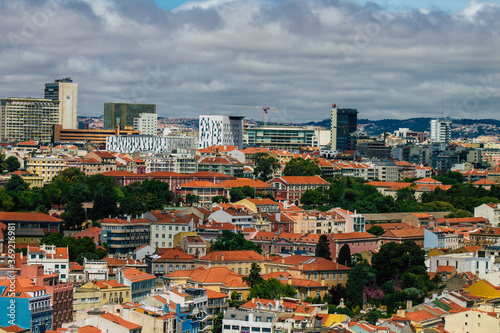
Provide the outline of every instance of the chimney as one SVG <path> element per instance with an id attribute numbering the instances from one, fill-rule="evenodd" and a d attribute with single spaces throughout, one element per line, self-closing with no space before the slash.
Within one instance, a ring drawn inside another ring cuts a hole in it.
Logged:
<path id="1" fill-rule="evenodd" d="M 409 309 L 412 307 L 412 300 L 407 300 L 406 304 L 406 308 Z"/>
<path id="2" fill-rule="evenodd" d="M 252 298 L 251 301 L 252 304 L 255 304 L 255 298 Z"/>
<path id="3" fill-rule="evenodd" d="M 397 311 L 397 316 L 400 317 L 405 318 L 406 311 L 400 306 Z"/>
<path id="4" fill-rule="evenodd" d="M 299 270 L 303 270 L 303 263 L 301 260 L 299 263 Z"/>
<path id="5" fill-rule="evenodd" d="M 289 274 L 287 284 L 292 285 L 292 276 L 290 275 Z"/>

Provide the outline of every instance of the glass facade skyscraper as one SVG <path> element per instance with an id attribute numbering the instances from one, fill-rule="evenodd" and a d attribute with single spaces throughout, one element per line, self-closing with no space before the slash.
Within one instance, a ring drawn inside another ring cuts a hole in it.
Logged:
<path id="1" fill-rule="evenodd" d="M 119 126 L 122 127 L 126 126 L 127 127 L 133 128 L 134 124 L 134 119 L 139 117 L 141 113 L 147 113 L 156 114 L 156 104 L 144 104 L 122 103 L 104 103 L 104 129 L 107 130 L 114 129 L 117 125 L 117 119 L 119 119 Z"/>

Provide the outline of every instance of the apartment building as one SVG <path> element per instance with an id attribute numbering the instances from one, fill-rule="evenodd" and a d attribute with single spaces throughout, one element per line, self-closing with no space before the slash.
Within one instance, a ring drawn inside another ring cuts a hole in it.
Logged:
<path id="1" fill-rule="evenodd" d="M 60 122 L 59 101 L 55 101 L 48 99 L 22 98 L 9 98 L 1 100 L 1 109 L 0 136 L 1 140 L 11 142 L 16 141 L 20 142 L 25 141 L 32 140 L 44 142 L 51 142 L 52 131 L 52 127 Z"/>
<path id="2" fill-rule="evenodd" d="M 28 172 L 35 174 L 43 178 L 44 183 L 50 183 L 55 176 L 57 176 L 60 171 L 64 170 L 67 166 L 66 159 L 61 157 L 51 156 L 36 156 L 28 159 L 27 164 L 26 164 Z"/>

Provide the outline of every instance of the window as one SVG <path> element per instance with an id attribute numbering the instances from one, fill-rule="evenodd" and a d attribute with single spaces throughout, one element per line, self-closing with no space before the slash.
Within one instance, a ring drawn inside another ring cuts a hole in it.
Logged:
<path id="1" fill-rule="evenodd" d="M 61 269 L 66 269 L 66 265 L 62 264 L 61 267 Z"/>
<path id="2" fill-rule="evenodd" d="M 58 263 L 57 265 L 56 263 L 55 268 L 58 269 L 59 267 Z"/>
<path id="3" fill-rule="evenodd" d="M 252 327 L 251 331 L 254 332 L 260 332 L 260 328 L 258 327 Z"/>

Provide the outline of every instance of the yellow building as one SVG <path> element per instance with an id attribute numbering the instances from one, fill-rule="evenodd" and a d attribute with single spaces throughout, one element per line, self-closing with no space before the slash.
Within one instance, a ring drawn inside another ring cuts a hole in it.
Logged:
<path id="1" fill-rule="evenodd" d="M 131 301 L 131 287 L 121 284 L 114 280 L 108 281 L 91 281 L 76 289 L 74 296 L 73 309 L 75 311 L 94 308 L 102 308 L 105 304 L 110 302 L 117 303 L 125 303 Z"/>
<path id="2" fill-rule="evenodd" d="M 267 259 L 254 251 L 214 251 L 196 260 L 195 261 L 195 268 L 202 267 L 206 269 L 213 267 L 226 267 L 238 274 L 243 275 L 247 275 L 250 273 L 251 265 L 255 262 L 260 265 L 262 272 L 264 269 L 264 263 Z"/>
<path id="3" fill-rule="evenodd" d="M 0 178 L 5 179 L 7 182 L 11 178 L 13 174 L 20 176 L 23 180 L 25 182 L 29 185 L 30 188 L 37 187 L 43 187 L 44 183 L 44 178 L 35 174 L 25 171 L 20 171 L 18 170 L 3 176 L 0 176 Z"/>
<path id="4" fill-rule="evenodd" d="M 66 159 L 58 157 L 36 156 L 28 159 L 27 164 L 27 168 L 28 172 L 35 174 L 43 178 L 44 182 L 51 182 L 54 177 L 61 171 L 66 168 Z"/>
<path id="5" fill-rule="evenodd" d="M 499 298 L 500 298 L 500 291 L 495 288 L 495 286 L 485 280 L 481 280 L 464 289 L 469 292 L 471 295 L 482 298 L 483 300 L 488 301 L 492 299 Z"/>

